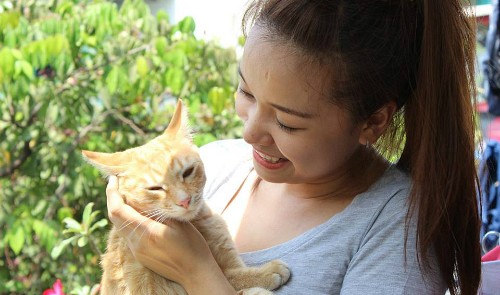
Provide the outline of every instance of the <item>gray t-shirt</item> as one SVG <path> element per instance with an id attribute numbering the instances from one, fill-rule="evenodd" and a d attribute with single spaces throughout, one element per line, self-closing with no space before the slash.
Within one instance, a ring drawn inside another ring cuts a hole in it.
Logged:
<path id="1" fill-rule="evenodd" d="M 258 251 L 241 253 L 241 257 L 249 266 L 256 266 L 277 258 L 288 264 L 292 273 L 290 281 L 274 293 L 282 295 L 323 294 L 445 294 L 446 287 L 438 270 L 436 259 L 432 255 L 430 260 L 432 269 L 424 275 L 417 262 L 416 247 L 416 222 L 410 222 L 405 261 L 404 243 L 405 223 L 408 196 L 411 184 L 409 177 L 392 165 L 378 181 L 365 192 L 356 196 L 350 205 L 327 221 L 284 243 Z M 207 182 L 204 193 L 210 206 L 217 212 L 221 212 L 253 168 L 251 147 L 242 140 L 224 140 L 208 144 L 200 149 L 207 175 Z"/>

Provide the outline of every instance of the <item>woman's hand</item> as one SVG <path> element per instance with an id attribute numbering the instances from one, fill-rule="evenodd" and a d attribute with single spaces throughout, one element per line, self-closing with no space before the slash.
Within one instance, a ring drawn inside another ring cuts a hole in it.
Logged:
<path id="1" fill-rule="evenodd" d="M 189 294 L 235 294 L 234 290 L 222 273 L 212 255 L 204 238 L 190 222 L 171 222 L 164 224 L 157 222 L 142 215 L 124 202 L 118 190 L 118 182 L 116 176 L 111 176 L 106 190 L 107 198 L 108 214 L 111 221 L 116 227 L 120 229 L 119 234 L 126 239 L 128 246 L 137 260 L 145 266 L 160 275 L 181 284 Z"/>

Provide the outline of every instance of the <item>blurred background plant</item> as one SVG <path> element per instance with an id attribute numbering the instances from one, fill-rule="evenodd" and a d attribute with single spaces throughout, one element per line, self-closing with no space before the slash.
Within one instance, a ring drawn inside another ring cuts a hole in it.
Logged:
<path id="1" fill-rule="evenodd" d="M 197 39 L 193 34 L 195 27 L 194 19 L 188 17 L 175 24 L 171 24 L 166 13 L 160 12 L 154 17 L 142 0 L 125 0 L 120 7 L 109 1 L 52 0 L 38 1 L 0 1 L 0 294 L 40 294 L 58 279 L 62 281 L 66 294 L 88 294 L 100 278 L 99 254 L 103 252 L 108 228 L 105 205 L 105 181 L 95 169 L 83 163 L 80 154 L 81 149 L 111 152 L 141 144 L 162 132 L 168 124 L 177 98 L 181 97 L 189 108 L 196 144 L 201 145 L 216 139 L 241 137 L 241 126 L 234 113 L 233 100 L 237 79 L 235 48 L 222 48 L 216 42 Z"/>

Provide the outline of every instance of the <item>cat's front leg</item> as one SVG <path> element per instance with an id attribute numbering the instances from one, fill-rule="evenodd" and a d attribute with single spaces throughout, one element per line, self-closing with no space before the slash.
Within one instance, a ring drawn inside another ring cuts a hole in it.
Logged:
<path id="1" fill-rule="evenodd" d="M 258 287 L 254 288 L 253 288 L 241 290 L 238 293 L 238 295 L 271 295 L 275 294 L 271 291 Z"/>
<path id="2" fill-rule="evenodd" d="M 236 290 L 242 290 L 254 287 L 260 287 L 269 290 L 274 290 L 285 284 L 289 280 L 291 272 L 285 263 L 279 260 L 273 260 L 261 266 L 255 267 L 244 267 L 225 270 L 224 273 L 230 282 Z M 259 293 L 248 293 L 251 294 L 261 294 Z"/>

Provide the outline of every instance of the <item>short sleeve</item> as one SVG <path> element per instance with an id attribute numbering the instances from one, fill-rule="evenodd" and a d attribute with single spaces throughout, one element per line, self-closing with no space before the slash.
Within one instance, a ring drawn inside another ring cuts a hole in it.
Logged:
<path id="1" fill-rule="evenodd" d="M 411 295 L 440 294 L 445 294 L 446 288 L 437 267 L 436 259 L 429 259 L 435 264 L 424 274 L 418 264 L 416 246 L 416 223 L 410 221 L 408 232 L 407 248 L 405 257 L 405 229 L 407 190 L 401 190 L 392 197 L 371 224 L 358 250 L 349 264 L 342 286 L 341 294 L 407 294 Z"/>

